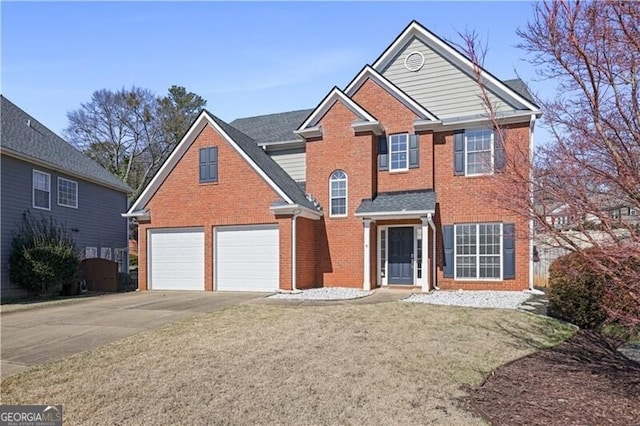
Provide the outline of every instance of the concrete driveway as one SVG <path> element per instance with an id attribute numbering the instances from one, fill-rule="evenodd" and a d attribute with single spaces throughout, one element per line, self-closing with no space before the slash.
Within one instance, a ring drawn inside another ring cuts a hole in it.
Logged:
<path id="1" fill-rule="evenodd" d="M 266 293 L 204 292 L 182 292 L 149 291 L 117 294 L 71 301 L 67 303 L 45 304 L 34 308 L 3 312 L 0 318 L 1 324 L 1 374 L 2 378 L 27 370 L 34 366 L 52 361 L 80 352 L 91 349 L 142 331 L 157 328 L 180 319 L 265 297 Z"/>

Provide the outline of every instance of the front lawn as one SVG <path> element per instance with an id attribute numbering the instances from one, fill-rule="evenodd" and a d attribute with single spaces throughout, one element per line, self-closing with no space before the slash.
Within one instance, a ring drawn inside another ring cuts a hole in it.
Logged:
<path id="1" fill-rule="evenodd" d="M 291 306 L 243 305 L 196 317 L 156 330 L 139 334 L 95 350 L 84 353 L 2 380 L 2 404 L 63 404 L 65 424 L 152 424 L 156 423 L 203 424 L 253 424 L 257 423 L 316 424 L 482 424 L 482 420 L 462 408 L 457 399 L 465 395 L 462 385 L 479 385 L 487 374 L 502 364 L 563 340 L 573 333 L 572 329 L 553 320 L 513 311 L 471 309 L 403 303 L 387 303 L 375 305 Z"/>

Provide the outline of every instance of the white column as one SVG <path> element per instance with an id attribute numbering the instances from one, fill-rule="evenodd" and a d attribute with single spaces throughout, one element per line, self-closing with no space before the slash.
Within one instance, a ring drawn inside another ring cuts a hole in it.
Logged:
<path id="1" fill-rule="evenodd" d="M 421 238 L 422 250 L 421 268 L 422 274 L 422 292 L 429 292 L 429 281 L 430 272 L 428 268 L 428 258 L 429 254 L 428 249 L 429 223 L 428 218 L 422 216 L 421 221 L 421 226 L 422 240 Z"/>
<path id="2" fill-rule="evenodd" d="M 371 270 L 370 247 L 370 229 L 371 219 L 363 219 L 363 249 L 364 269 L 363 290 L 367 291 L 371 290 L 371 279 L 370 275 Z"/>

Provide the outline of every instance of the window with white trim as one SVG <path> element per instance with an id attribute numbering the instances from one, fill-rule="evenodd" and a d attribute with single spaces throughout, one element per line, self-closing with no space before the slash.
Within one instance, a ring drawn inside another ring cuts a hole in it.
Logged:
<path id="1" fill-rule="evenodd" d="M 111 260 L 112 260 L 112 251 L 110 247 L 101 247 L 100 250 L 100 257 L 104 259 Z"/>
<path id="2" fill-rule="evenodd" d="M 473 175 L 491 174 L 493 170 L 494 144 L 494 132 L 490 129 L 479 129 L 475 130 L 469 130 L 465 131 L 465 172 L 466 176 Z"/>
<path id="3" fill-rule="evenodd" d="M 97 248 L 95 247 L 85 247 L 84 259 L 96 258 L 97 256 Z"/>
<path id="4" fill-rule="evenodd" d="M 32 180 L 33 194 L 33 207 L 38 209 L 51 210 L 51 192 L 50 181 L 51 179 L 50 174 L 42 172 L 37 170 L 33 170 Z"/>
<path id="5" fill-rule="evenodd" d="M 60 177 L 58 177 L 57 182 L 57 199 L 58 205 L 66 207 L 77 208 L 78 206 L 78 186 L 77 182 Z"/>
<path id="6" fill-rule="evenodd" d="M 408 134 L 395 134 L 389 136 L 390 167 L 390 171 L 404 171 L 408 170 L 409 152 Z"/>
<path id="7" fill-rule="evenodd" d="M 502 224 L 496 223 L 490 223 L 486 224 L 465 224 L 455 225 L 455 279 L 502 280 L 501 274 L 502 268 Z"/>
<path id="8" fill-rule="evenodd" d="M 336 170 L 331 174 L 330 181 L 330 216 L 334 217 L 347 216 L 347 176 L 345 172 L 341 170 Z"/>

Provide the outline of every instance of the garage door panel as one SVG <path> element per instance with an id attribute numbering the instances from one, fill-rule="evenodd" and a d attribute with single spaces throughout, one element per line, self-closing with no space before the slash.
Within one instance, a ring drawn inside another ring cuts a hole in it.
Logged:
<path id="1" fill-rule="evenodd" d="M 216 228 L 216 248 L 215 252 L 216 286 L 217 290 L 236 291 L 275 291 L 279 285 L 279 235 L 277 225 L 229 227 Z"/>
<path id="2" fill-rule="evenodd" d="M 154 290 L 204 290 L 204 229 L 190 229 L 151 230 L 149 235 L 150 257 L 150 288 Z"/>

